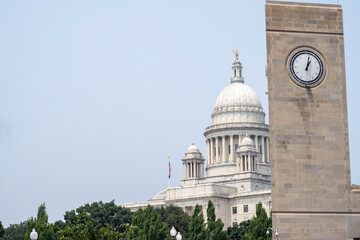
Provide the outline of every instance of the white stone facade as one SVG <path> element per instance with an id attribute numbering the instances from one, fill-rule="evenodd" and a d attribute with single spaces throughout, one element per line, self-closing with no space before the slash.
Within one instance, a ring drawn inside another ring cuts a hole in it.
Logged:
<path id="1" fill-rule="evenodd" d="M 271 206 L 271 193 L 269 147 L 269 129 L 265 122 L 265 115 L 258 95 L 249 87 L 245 85 L 242 75 L 242 67 L 240 61 L 234 61 L 233 66 L 233 75 L 230 85 L 223 90 L 218 96 L 212 116 L 212 125 L 206 128 L 205 133 L 207 147 L 206 151 L 207 159 L 205 167 L 205 160 L 197 147 L 193 144 L 189 147 L 182 160 L 183 166 L 183 178 L 179 187 L 172 187 L 158 193 L 147 202 L 141 203 L 130 203 L 122 205 L 133 210 L 145 207 L 149 204 L 155 207 L 165 206 L 172 204 L 183 208 L 188 214 L 192 214 L 196 204 L 202 208 L 205 219 L 208 200 L 213 201 L 216 211 L 216 215 L 221 218 L 226 227 L 252 218 L 256 211 L 256 205 L 261 202 L 266 211 L 270 214 Z"/>

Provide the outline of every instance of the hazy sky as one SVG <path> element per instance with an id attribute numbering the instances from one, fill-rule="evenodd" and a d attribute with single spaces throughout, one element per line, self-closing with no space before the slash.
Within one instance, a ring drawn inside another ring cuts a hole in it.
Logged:
<path id="1" fill-rule="evenodd" d="M 168 162 L 166 156 L 171 155 L 172 169 L 171 186 L 179 186 L 182 175 L 181 157 L 193 141 L 198 146 L 202 153 L 206 154 L 204 131 L 211 123 L 211 115 L 217 95 L 230 83 L 233 49 L 238 49 L 246 84 L 252 87 L 260 96 L 265 112 L 268 113 L 267 82 L 264 71 L 266 64 L 266 53 L 264 0 L 250 1 L 231 0 L 221 1 L 164 0 L 154 1 L 108 0 L 104 1 L 72 0 L 61 1 L 37 0 L 30 1 L 0 0 L 0 157 L 1 163 L 0 186 L 0 219 L 6 227 L 9 223 L 18 223 L 36 214 L 39 205 L 45 201 L 51 222 L 62 219 L 65 211 L 74 209 L 86 203 L 115 200 L 117 204 L 145 201 L 167 187 Z M 359 164 L 360 147 L 357 138 L 360 134 L 359 95 L 360 55 L 359 42 L 360 0 L 340 0 L 344 11 L 345 47 L 352 179 L 353 183 L 360 184 Z M 336 0 L 314 1 L 337 4 Z"/>

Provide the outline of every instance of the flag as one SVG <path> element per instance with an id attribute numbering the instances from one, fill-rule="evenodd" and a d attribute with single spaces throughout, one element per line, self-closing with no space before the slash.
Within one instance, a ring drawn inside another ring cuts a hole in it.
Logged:
<path id="1" fill-rule="evenodd" d="M 170 180 L 171 174 L 171 169 L 170 160 L 169 161 L 169 173 L 168 177 Z M 169 159 L 170 159 L 170 155 L 168 158 Z"/>

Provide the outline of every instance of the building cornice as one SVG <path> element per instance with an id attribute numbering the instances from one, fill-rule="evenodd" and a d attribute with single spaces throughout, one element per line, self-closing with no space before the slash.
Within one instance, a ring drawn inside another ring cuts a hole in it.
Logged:
<path id="1" fill-rule="evenodd" d="M 264 130 L 268 132 L 269 130 L 269 125 L 260 123 L 249 123 L 239 122 L 237 123 L 227 123 L 212 125 L 206 128 L 204 134 L 204 135 L 206 138 L 209 134 L 221 131 L 227 131 L 246 130 L 259 130 L 264 131 Z"/>

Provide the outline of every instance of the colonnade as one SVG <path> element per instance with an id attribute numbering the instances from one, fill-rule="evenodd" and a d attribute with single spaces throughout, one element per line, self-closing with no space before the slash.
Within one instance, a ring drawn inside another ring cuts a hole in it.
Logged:
<path id="1" fill-rule="evenodd" d="M 257 155 L 248 153 L 249 154 L 244 155 L 240 155 L 240 156 L 238 159 L 237 165 L 240 171 L 257 171 L 258 169 L 258 165 L 256 160 L 256 156 Z"/>
<path id="2" fill-rule="evenodd" d="M 188 161 L 183 163 L 183 179 L 196 178 L 203 178 L 204 176 L 204 163 L 202 162 L 192 161 Z"/>
<path id="3" fill-rule="evenodd" d="M 237 135 L 228 135 L 209 138 L 206 142 L 207 146 L 207 165 L 211 165 L 223 163 L 236 163 L 236 153 L 235 155 L 236 149 L 240 146 L 242 138 L 246 135 Z M 253 140 L 257 150 L 260 154 L 259 163 L 270 163 L 269 148 L 270 150 L 269 141 L 269 137 L 261 135 L 248 135 Z"/>

